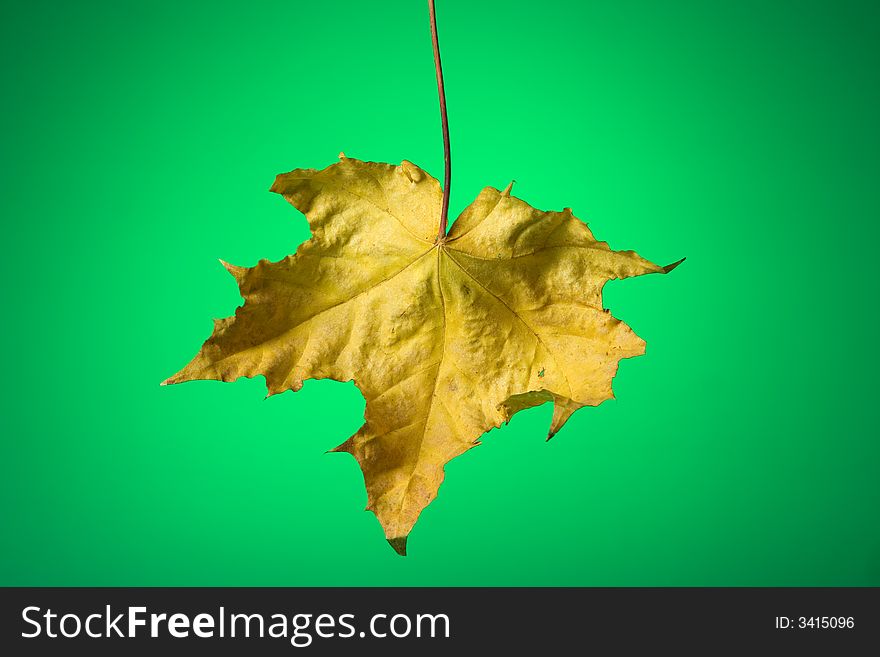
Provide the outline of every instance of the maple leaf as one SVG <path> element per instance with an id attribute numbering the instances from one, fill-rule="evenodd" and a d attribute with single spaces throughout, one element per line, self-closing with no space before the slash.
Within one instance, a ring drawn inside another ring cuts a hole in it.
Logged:
<path id="1" fill-rule="evenodd" d="M 399 166 L 342 158 L 324 170 L 300 169 L 277 176 L 272 188 L 307 216 L 313 237 L 280 262 L 261 261 L 252 268 L 225 265 L 237 282 L 245 302 L 231 318 L 216 320 L 214 331 L 193 360 L 165 383 L 204 379 L 228 380 L 264 375 L 270 395 L 301 388 L 305 379 L 353 381 L 366 399 L 365 422 L 359 431 L 333 450 L 353 454 L 364 473 L 369 509 L 375 513 L 394 549 L 405 555 L 406 538 L 422 510 L 433 500 L 444 477 L 444 464 L 478 444 L 480 436 L 521 410 L 552 400 L 554 411 L 548 438 L 555 434 L 577 409 L 612 398 L 611 384 L 621 359 L 644 354 L 645 342 L 602 307 L 602 286 L 610 279 L 670 271 L 676 264 L 660 268 L 631 251 L 613 251 L 569 211 L 541 212 L 505 191 L 487 187 L 459 217 L 445 238 L 436 238 L 442 195 L 439 181 L 406 160 Z"/>

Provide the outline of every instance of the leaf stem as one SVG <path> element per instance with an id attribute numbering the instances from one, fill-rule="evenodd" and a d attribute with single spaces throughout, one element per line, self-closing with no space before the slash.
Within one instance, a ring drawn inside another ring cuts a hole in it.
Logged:
<path id="1" fill-rule="evenodd" d="M 445 241 L 447 229 L 451 179 L 451 160 L 449 130 L 441 61 L 438 38 L 436 15 L 434 0 L 428 0 L 432 41 L 439 97 L 443 140 L 444 144 L 444 178 L 442 204 L 437 240 L 441 242 Z"/>

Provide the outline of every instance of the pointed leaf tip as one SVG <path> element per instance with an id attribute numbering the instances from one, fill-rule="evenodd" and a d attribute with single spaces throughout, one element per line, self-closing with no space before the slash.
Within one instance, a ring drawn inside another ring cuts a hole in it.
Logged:
<path id="1" fill-rule="evenodd" d="M 406 556 L 406 552 L 407 536 L 391 538 L 387 539 L 389 545 L 401 556 Z"/>
<path id="2" fill-rule="evenodd" d="M 324 453 L 340 453 L 342 452 L 351 453 L 352 438 L 350 438 L 345 441 L 339 445 L 328 450 Z"/>
<path id="3" fill-rule="evenodd" d="M 670 272 L 686 260 L 686 257 L 675 262 L 664 267 L 663 266 L 664 273 L 668 273 Z"/>
<path id="4" fill-rule="evenodd" d="M 218 259 L 221 264 L 237 281 L 241 279 L 247 268 L 231 264 L 221 259 Z"/>

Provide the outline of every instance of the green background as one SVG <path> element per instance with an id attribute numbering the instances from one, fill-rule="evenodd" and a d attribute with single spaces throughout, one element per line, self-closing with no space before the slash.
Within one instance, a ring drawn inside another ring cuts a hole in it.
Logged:
<path id="1" fill-rule="evenodd" d="M 0 584 L 30 585 L 880 585 L 877 299 L 880 20 L 873 2 L 563 2 L 438 0 L 453 147 L 452 217 L 486 185 L 501 187 L 516 178 L 515 194 L 541 209 L 571 208 L 614 248 L 633 248 L 661 265 L 688 256 L 674 274 L 611 282 L 605 304 L 649 343 L 647 356 L 623 362 L 614 386 L 618 400 L 580 411 L 552 442 L 544 442 L 550 406 L 524 412 L 447 468 L 446 482 L 411 534 L 407 559 L 395 555 L 369 512 L 358 466 L 347 454 L 323 454 L 360 427 L 364 403 L 352 384 L 310 381 L 302 391 L 265 400 L 263 379 L 158 386 L 193 356 L 217 317 L 229 316 L 241 299 L 217 258 L 244 265 L 285 256 L 309 236 L 303 216 L 267 189 L 279 171 L 332 164 L 341 149 L 351 157 L 396 163 L 405 158 L 442 175 L 439 116 L 425 2 L 400 0 L 380 2 L 4 2 L 0 22 L 2 61 L 2 327 Z"/>

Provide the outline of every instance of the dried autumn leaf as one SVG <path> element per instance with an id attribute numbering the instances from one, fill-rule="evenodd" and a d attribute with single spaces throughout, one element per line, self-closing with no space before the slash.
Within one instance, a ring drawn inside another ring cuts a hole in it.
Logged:
<path id="1" fill-rule="evenodd" d="M 334 450 L 352 453 L 362 467 L 368 496 L 368 508 L 375 513 L 394 549 L 405 555 L 406 538 L 422 510 L 435 498 L 447 462 L 479 443 L 480 435 L 508 420 L 517 411 L 552 400 L 555 406 L 548 438 L 558 431 L 576 409 L 612 398 L 611 383 L 621 359 L 644 354 L 645 344 L 629 327 L 603 310 L 601 292 L 606 280 L 669 271 L 629 251 L 612 251 L 569 211 L 542 212 L 505 192 L 486 187 L 453 225 L 445 241 L 435 238 L 442 195 L 438 181 L 407 160 L 399 166 L 342 158 L 322 171 L 301 168 L 278 176 L 272 188 L 307 216 L 313 237 L 277 264 L 264 260 L 251 268 L 225 265 L 237 281 L 245 302 L 232 317 L 216 321 L 214 332 L 192 361 L 165 383 L 205 379 L 227 380 L 264 375 L 270 395 L 301 388 L 306 378 L 353 381 L 366 399 L 365 422 L 359 431 Z"/>

